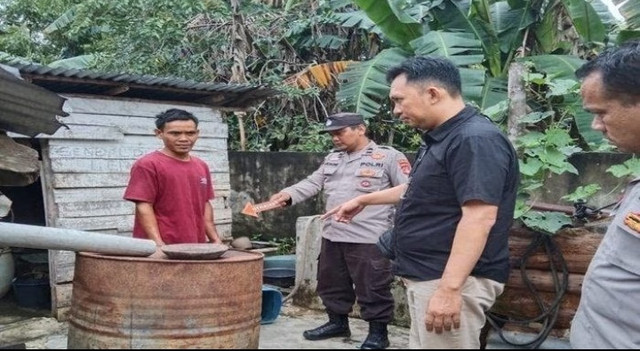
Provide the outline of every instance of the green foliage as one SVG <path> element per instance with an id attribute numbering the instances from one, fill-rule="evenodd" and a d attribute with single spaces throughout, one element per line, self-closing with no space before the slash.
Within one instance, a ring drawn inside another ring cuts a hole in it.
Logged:
<path id="1" fill-rule="evenodd" d="M 523 222 L 528 228 L 550 235 L 554 234 L 563 227 L 572 225 L 571 217 L 563 213 L 557 212 L 549 212 L 529 211 L 526 216 L 521 217 Z"/>
<path id="2" fill-rule="evenodd" d="M 336 95 L 336 100 L 347 109 L 358 111 L 366 118 L 370 118 L 380 113 L 382 105 L 387 99 L 389 90 L 389 86 L 386 80 L 386 72 L 389 68 L 408 57 L 408 52 L 397 48 L 384 50 L 374 58 L 370 60 L 351 65 L 349 69 L 340 75 L 340 79 L 342 83 L 342 88 Z"/>
<path id="3" fill-rule="evenodd" d="M 629 177 L 640 177 L 640 160 L 635 156 L 618 165 L 614 165 L 606 170 L 613 175 L 618 178 Z"/>
<path id="4" fill-rule="evenodd" d="M 255 233 L 250 236 L 250 240 L 253 242 L 255 241 L 268 243 L 271 247 L 276 247 L 276 255 L 282 255 L 295 254 L 296 246 L 296 237 L 272 238 L 265 238 L 261 233 Z"/>
<path id="5" fill-rule="evenodd" d="M 573 24 L 575 29 L 585 42 L 602 43 L 605 41 L 606 33 L 606 29 L 604 24 L 590 3 L 583 0 L 562 0 L 562 1 Z"/>
<path id="6" fill-rule="evenodd" d="M 296 250 L 296 237 L 285 237 L 283 238 L 273 239 L 268 242 L 277 247 L 276 254 L 281 255 L 295 254 Z"/>
<path id="7" fill-rule="evenodd" d="M 577 187 L 574 192 L 561 197 L 561 198 L 573 203 L 580 201 L 586 201 L 594 195 L 601 190 L 601 186 L 597 184 L 587 184 L 589 185 L 581 186 Z"/>
<path id="8" fill-rule="evenodd" d="M 422 27 L 419 23 L 420 19 L 417 20 L 405 11 L 407 7 L 400 6 L 395 1 L 365 0 L 353 0 L 383 32 L 386 37 L 397 46 L 407 48 L 410 41 L 419 37 L 422 33 Z"/>
<path id="9" fill-rule="evenodd" d="M 557 65 L 551 68 L 551 62 L 562 62 L 571 66 L 573 61 L 566 58 L 546 55 L 543 59 L 536 59 L 527 63 L 530 71 L 523 76 L 529 97 L 528 104 L 538 106 L 537 110 L 520 117 L 517 122 L 523 127 L 524 131 L 516 140 L 516 147 L 520 156 L 519 162 L 521 175 L 520 194 L 518 198 L 518 209 L 514 216 L 522 221 L 526 226 L 545 233 L 552 234 L 563 226 L 571 224 L 571 218 L 565 214 L 534 211 L 525 205 L 527 200 L 535 198 L 535 194 L 544 186 L 544 182 L 551 174 L 578 173 L 577 169 L 569 162 L 569 157 L 583 149 L 578 145 L 583 144 L 580 134 L 575 133 L 574 124 L 574 117 L 563 103 L 567 97 L 572 97 L 578 94 L 578 85 L 576 79 L 571 79 L 566 65 Z M 561 197 L 566 200 L 580 199 L 585 200 L 593 195 L 599 190 L 599 186 L 588 186 L 579 188 L 571 194 Z"/>
<path id="10" fill-rule="evenodd" d="M 16 56 L 39 62 L 48 62 L 49 60 L 73 56 L 79 44 L 72 40 L 64 40 L 59 36 L 43 36 L 41 31 L 69 8 L 82 1 L 80 0 L 44 0 L 40 1 L 18 0 L 7 1 L 0 3 L 0 50 Z"/>
<path id="11" fill-rule="evenodd" d="M 332 146 L 330 137 L 326 134 L 319 133 L 324 127 L 323 121 L 314 118 L 310 115 L 302 113 L 292 114 L 282 114 L 276 111 L 272 116 L 264 115 L 261 108 L 246 116 L 244 122 L 248 143 L 246 149 L 256 151 L 292 151 L 315 152 L 328 152 Z M 319 92 L 315 90 L 284 89 L 283 93 L 291 104 L 309 97 L 319 99 Z M 228 115 L 226 119 L 230 135 L 239 135 L 239 120 L 237 115 Z M 231 150 L 240 150 L 239 140 L 235 138 L 231 138 L 228 143 Z"/>

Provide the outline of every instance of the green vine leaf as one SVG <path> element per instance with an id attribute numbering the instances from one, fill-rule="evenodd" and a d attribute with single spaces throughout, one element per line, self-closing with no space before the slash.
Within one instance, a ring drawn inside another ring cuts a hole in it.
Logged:
<path id="1" fill-rule="evenodd" d="M 543 163 L 539 160 L 535 158 L 528 158 L 530 159 L 523 160 L 519 160 L 520 172 L 525 175 L 529 176 L 533 176 L 537 173 L 539 172 L 543 165 Z"/>
<path id="2" fill-rule="evenodd" d="M 534 124 L 554 115 L 556 113 L 553 111 L 547 111 L 543 112 L 532 112 L 525 115 L 519 118 L 518 117 L 518 122 L 521 123 L 530 124 Z"/>
<path id="3" fill-rule="evenodd" d="M 550 90 L 546 93 L 547 97 L 556 96 L 563 96 L 568 94 L 574 92 L 576 88 L 579 84 L 576 80 L 566 79 L 557 79 L 550 82 L 549 85 Z"/>
<path id="4" fill-rule="evenodd" d="M 640 159 L 634 157 L 629 159 L 622 164 L 618 165 L 614 165 L 608 168 L 606 172 L 610 173 L 618 178 L 627 177 L 625 176 L 640 177 Z"/>
<path id="5" fill-rule="evenodd" d="M 563 213 L 557 212 L 548 212 L 530 211 L 522 216 L 522 220 L 526 226 L 534 230 L 542 232 L 549 235 L 553 235 L 554 234 L 563 227 L 572 225 L 571 217 Z"/>
<path id="6" fill-rule="evenodd" d="M 560 197 L 563 199 L 573 203 L 582 200 L 586 201 L 598 192 L 602 187 L 598 184 L 589 184 L 585 186 L 579 186 L 573 193 Z"/>

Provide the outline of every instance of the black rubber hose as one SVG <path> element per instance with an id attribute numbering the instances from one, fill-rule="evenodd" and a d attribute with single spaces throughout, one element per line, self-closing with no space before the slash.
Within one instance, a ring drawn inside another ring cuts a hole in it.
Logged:
<path id="1" fill-rule="evenodd" d="M 487 312 L 487 320 L 503 341 L 512 346 L 536 349 L 544 342 L 552 330 L 558 317 L 560 308 L 560 303 L 568 288 L 568 269 L 566 263 L 562 254 L 555 243 L 552 236 L 538 232 L 523 254 L 520 264 L 520 271 L 524 283 L 533 296 L 540 311 L 539 315 L 533 318 L 522 319 L 517 317 L 503 317 L 491 312 Z M 540 245 L 544 245 L 545 251 L 549 258 L 549 264 L 552 275 L 555 293 L 555 297 L 547 308 L 542 299 L 528 277 L 526 271 L 527 265 L 527 261 Z M 513 323 L 523 325 L 527 325 L 533 322 L 542 322 L 542 328 L 538 334 L 530 341 L 522 343 L 518 343 L 508 340 L 503 333 L 502 327 L 508 323 Z M 557 266 L 561 269 L 562 279 L 558 278 Z"/>

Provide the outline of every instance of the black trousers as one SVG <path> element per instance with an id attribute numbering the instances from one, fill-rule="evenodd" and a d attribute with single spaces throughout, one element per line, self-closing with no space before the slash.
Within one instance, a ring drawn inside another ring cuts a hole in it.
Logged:
<path id="1" fill-rule="evenodd" d="M 357 297 L 361 318 L 369 322 L 378 322 L 389 323 L 393 318 L 394 302 L 390 287 L 393 277 L 389 260 L 384 258 L 375 244 L 368 244 L 333 242 L 323 238 L 318 263 L 317 280 L 318 278 L 317 292 L 328 312 L 336 314 L 346 314 L 350 313 Z"/>

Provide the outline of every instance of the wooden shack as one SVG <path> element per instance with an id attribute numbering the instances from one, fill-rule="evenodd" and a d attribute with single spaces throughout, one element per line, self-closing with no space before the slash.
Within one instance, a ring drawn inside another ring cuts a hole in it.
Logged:
<path id="1" fill-rule="evenodd" d="M 25 80 L 54 92 L 67 99 L 62 109 L 70 115 L 60 120 L 69 128 L 61 128 L 52 135 L 39 134 L 33 143 L 39 149 L 42 164 L 40 177 L 41 197 L 33 193 L 15 196 L 14 202 L 27 202 L 23 207 L 32 209 L 43 208 L 46 226 L 127 236 L 131 236 L 134 220 L 134 205 L 122 198 L 129 176 L 130 169 L 135 160 L 144 154 L 162 147 L 162 142 L 154 136 L 154 116 L 170 108 L 179 108 L 189 111 L 199 118 L 200 137 L 192 153 L 206 161 L 212 172 L 215 191 L 213 205 L 216 226 L 223 239 L 231 239 L 231 210 L 228 203 L 230 189 L 227 147 L 227 126 L 222 117 L 222 111 L 244 110 L 276 93 L 273 89 L 258 86 L 203 83 L 180 79 L 137 75 L 104 73 L 74 69 L 54 68 L 34 64 L 8 63 L 18 69 Z M 52 301 L 52 315 L 63 320 L 70 305 L 75 255 L 72 251 L 49 250 L 48 259 Z M 37 219 L 32 218 L 25 224 L 39 224 Z M 20 135 L 12 134 L 13 139 L 21 139 Z"/>

